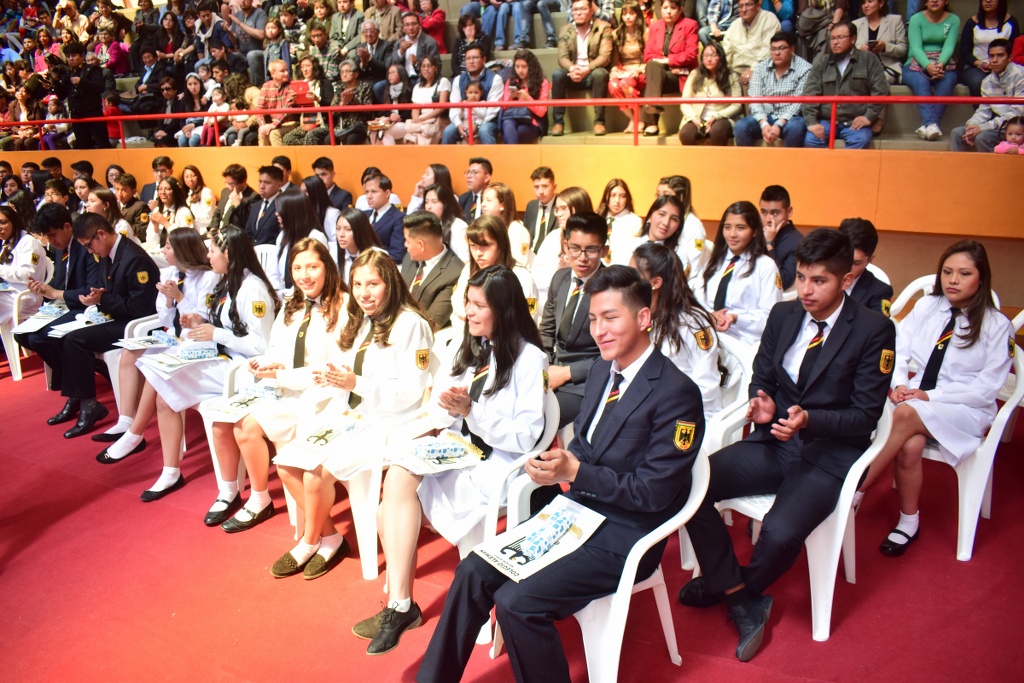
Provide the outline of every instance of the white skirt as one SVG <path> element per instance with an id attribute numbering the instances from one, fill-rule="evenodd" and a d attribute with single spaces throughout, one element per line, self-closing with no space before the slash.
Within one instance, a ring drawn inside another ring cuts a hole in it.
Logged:
<path id="1" fill-rule="evenodd" d="M 324 408 L 334 395 L 311 388 L 305 392 L 285 390 L 282 399 L 256 404 L 249 415 L 257 422 L 267 437 L 279 448 L 295 439 L 302 425 L 308 425 Z"/>
<path id="2" fill-rule="evenodd" d="M 456 545 L 486 516 L 487 506 L 491 492 L 501 485 L 504 474 L 513 460 L 509 454 L 495 450 L 488 459 L 470 469 L 451 470 L 423 478 L 420 483 L 417 492 L 424 514 L 434 528 L 452 545 Z"/>
<path id="3" fill-rule="evenodd" d="M 150 367 L 137 361 L 136 365 L 150 384 L 173 411 L 178 412 L 194 407 L 204 400 L 222 395 L 230 361 L 220 358 L 190 365 L 174 373 L 169 379 L 165 379 Z"/>
<path id="4" fill-rule="evenodd" d="M 13 288 L 0 293 L 0 324 L 6 323 L 13 319 L 14 307 L 14 300 L 20 291 Z M 21 312 L 19 318 L 22 321 L 37 312 L 41 304 L 41 297 L 35 294 L 31 294 L 22 298 Z"/>
<path id="5" fill-rule="evenodd" d="M 968 456 L 973 455 L 980 446 L 995 417 L 996 410 L 994 404 L 990 410 L 986 410 L 955 404 L 911 399 L 904 402 L 914 409 L 929 432 L 938 443 L 941 455 L 948 464 L 955 466 Z"/>

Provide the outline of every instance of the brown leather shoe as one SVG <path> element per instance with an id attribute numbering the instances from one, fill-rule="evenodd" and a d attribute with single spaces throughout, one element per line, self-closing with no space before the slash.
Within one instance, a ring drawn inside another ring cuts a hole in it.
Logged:
<path id="1" fill-rule="evenodd" d="M 593 131 L 596 136 L 604 136 L 607 132 L 604 124 L 600 123 L 595 123 L 594 128 L 593 126 Z"/>
<path id="2" fill-rule="evenodd" d="M 561 123 L 555 123 L 551 128 L 550 135 L 555 136 L 562 136 L 564 133 L 564 125 Z"/>

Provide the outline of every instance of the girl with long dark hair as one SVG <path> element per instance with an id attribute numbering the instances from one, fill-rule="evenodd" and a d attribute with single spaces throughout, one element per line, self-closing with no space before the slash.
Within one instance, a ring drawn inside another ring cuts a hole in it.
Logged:
<path id="1" fill-rule="evenodd" d="M 503 109 L 500 114 L 504 143 L 509 144 L 527 144 L 537 141 L 547 130 L 547 107 L 529 104 L 534 100 L 550 100 L 550 82 L 544 78 L 543 69 L 535 54 L 529 49 L 520 49 L 515 53 L 513 63 L 513 73 L 505 85 L 502 100 L 524 102 L 522 106 Z"/>
<path id="2" fill-rule="evenodd" d="M 586 190 L 576 186 L 566 188 L 557 194 L 554 203 L 553 213 L 557 222 L 557 227 L 549 231 L 538 251 L 531 270 L 536 280 L 539 293 L 539 308 L 543 309 L 552 278 L 559 269 L 570 266 L 565 250 L 565 230 L 568 217 L 581 212 L 593 212 L 592 200 Z"/>
<path id="3" fill-rule="evenodd" d="M 425 189 L 422 209 L 432 212 L 441 220 L 443 233 L 443 240 L 464 263 L 468 262 L 470 258 L 468 243 L 466 237 L 467 224 L 463 219 L 464 212 L 450 185 L 434 184 Z"/>
<path id="4" fill-rule="evenodd" d="M 299 188 L 310 202 L 313 212 L 328 240 L 328 247 L 335 243 L 334 235 L 340 211 L 331 204 L 327 191 L 321 179 L 315 175 L 304 178 Z"/>
<path id="5" fill-rule="evenodd" d="M 513 256 L 517 263 L 529 269 L 535 256 L 530 247 L 530 234 L 521 221 L 517 219 L 518 214 L 514 194 L 508 185 L 498 182 L 493 182 L 482 192 L 482 202 L 481 215 L 498 216 L 507 227 Z"/>
<path id="6" fill-rule="evenodd" d="M 5 324 L 13 317 L 15 297 L 18 293 L 27 291 L 29 278 L 46 283 L 45 272 L 48 258 L 41 243 L 29 235 L 25 229 L 22 217 L 12 205 L 1 205 L 0 210 L 0 276 L 6 283 L 6 290 L 0 290 L 0 324 Z M 31 293 L 21 304 L 20 316 L 25 317 L 35 314 L 42 302 L 42 297 Z"/>
<path id="7" fill-rule="evenodd" d="M 645 223 L 635 212 L 632 194 L 624 179 L 614 178 L 607 183 L 596 212 L 608 222 L 608 241 L 609 251 L 605 258 L 606 263 L 627 265 L 631 254 L 637 245 L 643 242 L 642 231 Z"/>
<path id="8" fill-rule="evenodd" d="M 679 134 L 680 141 L 685 145 L 697 144 L 709 139 L 711 145 L 724 146 L 733 135 L 733 123 L 742 113 L 743 109 L 741 104 L 718 104 L 714 105 L 692 104 L 682 104 L 681 108 L 683 116 Z M 724 48 L 716 41 L 711 41 L 703 50 L 699 69 L 687 78 L 682 93 L 682 98 L 706 98 L 740 95 L 742 91 L 738 76 L 729 68 Z"/>
<path id="9" fill-rule="evenodd" d="M 291 294 L 294 285 L 288 265 L 291 261 L 290 252 L 299 241 L 305 238 L 311 238 L 328 247 L 327 237 L 319 227 L 319 222 L 311 203 L 304 193 L 297 188 L 293 187 L 278 195 L 276 200 L 277 216 L 281 229 L 275 241 L 277 251 L 275 260 L 270 266 L 267 274 L 276 290 L 286 296 Z"/>
<path id="10" fill-rule="evenodd" d="M 423 200 L 426 189 L 432 185 L 444 185 L 453 190 L 450 170 L 444 164 L 432 163 L 426 169 L 414 188 L 414 191 L 407 207 L 406 213 L 412 213 L 423 208 Z"/>
<path id="11" fill-rule="evenodd" d="M 186 202 L 185 194 L 179 182 L 174 177 L 168 177 L 160 181 L 157 186 L 156 197 L 156 207 L 150 211 L 150 221 L 144 246 L 151 255 L 158 254 L 160 249 L 166 241 L 167 234 L 175 228 L 184 227 L 195 229 L 195 222 L 194 217 Z"/>
<path id="12" fill-rule="evenodd" d="M 383 246 L 377 234 L 373 229 L 366 214 L 352 207 L 348 207 L 341 211 L 336 221 L 333 259 L 337 264 L 342 279 L 348 286 L 351 278 L 352 266 L 357 257 L 367 250 L 373 248 L 381 249 Z"/>
<path id="13" fill-rule="evenodd" d="M 201 234 L 205 234 L 211 222 L 216 203 L 212 189 L 207 186 L 199 169 L 193 165 L 186 165 L 182 172 L 180 185 L 186 193 L 185 202 L 194 217 L 194 228 Z"/>

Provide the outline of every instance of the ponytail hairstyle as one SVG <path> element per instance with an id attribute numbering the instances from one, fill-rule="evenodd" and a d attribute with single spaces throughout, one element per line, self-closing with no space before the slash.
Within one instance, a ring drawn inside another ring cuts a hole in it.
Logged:
<path id="1" fill-rule="evenodd" d="M 469 279 L 467 287 L 480 287 L 493 316 L 494 324 L 493 338 L 489 339 L 493 356 L 491 372 L 495 378 L 493 384 L 484 394 L 492 396 L 511 382 L 514 363 L 521 353 L 523 343 L 530 343 L 543 351 L 543 346 L 538 328 L 533 319 L 519 280 L 509 268 L 501 265 L 494 265 L 479 271 Z M 452 368 L 452 375 L 460 375 L 470 367 L 479 368 L 484 364 L 484 353 L 481 339 L 468 334 L 468 322 L 461 346 L 455 356 Z"/>
<path id="2" fill-rule="evenodd" d="M 300 240 L 293 246 L 290 256 L 288 266 L 290 271 L 294 260 L 298 254 L 309 251 L 314 252 L 324 266 L 325 274 L 323 289 L 320 296 L 321 308 L 328 332 L 332 332 L 337 324 L 342 301 L 347 288 L 345 284 L 341 279 L 339 269 L 334 267 L 334 263 L 327 247 L 317 240 L 308 237 Z M 285 304 L 284 319 L 285 324 L 291 324 L 294 314 L 304 308 L 306 297 L 299 287 L 295 287 L 294 291 Z"/>
<path id="3" fill-rule="evenodd" d="M 973 262 L 979 273 L 979 287 L 971 301 L 962 312 L 967 317 L 969 329 L 965 335 L 957 335 L 962 341 L 960 348 L 969 348 L 979 341 L 986 312 L 990 308 L 995 309 L 992 296 L 991 279 L 991 270 L 986 250 L 981 243 L 973 240 L 962 240 L 948 247 L 938 261 L 932 296 L 940 297 L 944 296 L 941 280 L 942 271 L 948 259 L 957 254 L 963 253 Z"/>
<path id="4" fill-rule="evenodd" d="M 246 270 L 259 279 L 264 285 L 273 303 L 275 317 L 280 309 L 281 303 L 265 272 L 260 264 L 250 237 L 244 230 L 231 226 L 219 228 L 212 236 L 213 243 L 228 256 L 228 272 L 223 276 L 214 289 L 211 296 L 214 304 L 211 308 L 211 315 L 219 318 L 221 300 L 226 296 L 230 297 L 229 317 L 232 333 L 237 337 L 244 337 L 248 332 L 247 327 L 240 317 L 237 308 L 237 295 L 246 277 Z"/>
<path id="5" fill-rule="evenodd" d="M 715 329 L 714 319 L 700 304 L 687 284 L 681 263 L 675 252 L 660 243 L 648 242 L 640 245 L 633 253 L 635 266 L 645 280 L 651 281 L 654 277 L 661 278 L 657 307 L 652 313 L 652 342 L 659 346 L 667 343 L 671 352 L 675 353 L 684 346 L 679 327 L 685 324 L 695 332 L 705 328 Z"/>
<path id="6" fill-rule="evenodd" d="M 393 259 L 383 249 L 368 249 L 360 254 L 352 263 L 352 273 L 364 266 L 373 268 L 384 283 L 387 291 L 387 299 L 373 320 L 374 328 L 373 342 L 384 347 L 388 346 L 390 333 L 400 314 L 405 310 L 411 310 L 424 319 L 430 322 L 418 301 L 412 296 Z M 366 315 L 354 296 L 350 296 L 347 304 L 348 320 L 338 340 L 339 347 L 344 351 L 351 349 L 355 344 L 358 331 Z"/>

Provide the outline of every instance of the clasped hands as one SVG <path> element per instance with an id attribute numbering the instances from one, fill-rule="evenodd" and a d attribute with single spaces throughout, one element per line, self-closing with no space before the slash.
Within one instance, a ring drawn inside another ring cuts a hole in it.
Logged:
<path id="1" fill-rule="evenodd" d="M 315 383 L 319 386 L 325 387 L 329 386 L 350 391 L 354 389 L 356 382 L 356 375 L 349 366 L 343 366 L 340 369 L 329 362 L 325 368 L 313 369 L 313 378 Z"/>
<path id="2" fill-rule="evenodd" d="M 253 358 L 248 360 L 247 368 L 249 372 L 257 378 L 266 379 L 275 379 L 279 370 L 287 369 L 284 364 L 276 362 L 267 363 L 263 362 L 258 358 Z"/>
<path id="3" fill-rule="evenodd" d="M 525 471 L 530 477 L 533 482 L 541 486 L 546 486 L 566 482 L 571 483 L 575 480 L 581 463 L 570 451 L 562 449 L 554 449 L 542 453 L 535 458 L 528 461 L 525 466 Z"/>
<path id="4" fill-rule="evenodd" d="M 930 400 L 927 392 L 919 389 L 910 389 L 904 385 L 898 385 L 891 393 L 890 398 L 891 402 L 897 405 L 909 399 L 916 399 L 926 401 Z"/>
<path id="5" fill-rule="evenodd" d="M 771 433 L 777 439 L 784 442 L 788 441 L 800 430 L 808 425 L 808 413 L 797 404 L 788 408 L 788 418 L 781 418 L 771 426 Z M 773 399 L 762 390 L 758 390 L 758 395 L 750 400 L 745 418 L 757 424 L 766 424 L 771 422 L 775 415 L 776 405 Z"/>

